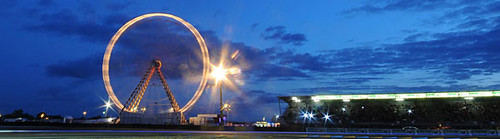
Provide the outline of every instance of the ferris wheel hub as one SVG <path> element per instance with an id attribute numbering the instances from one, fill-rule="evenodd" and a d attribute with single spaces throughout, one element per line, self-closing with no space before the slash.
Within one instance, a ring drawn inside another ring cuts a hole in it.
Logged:
<path id="1" fill-rule="evenodd" d="M 153 60 L 152 63 L 153 64 L 155 68 L 161 68 L 162 64 L 160 60 L 156 59 L 157 60 Z"/>

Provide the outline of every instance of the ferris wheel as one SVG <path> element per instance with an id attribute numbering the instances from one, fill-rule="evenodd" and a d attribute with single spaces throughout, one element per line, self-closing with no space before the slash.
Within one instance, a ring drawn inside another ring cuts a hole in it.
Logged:
<path id="1" fill-rule="evenodd" d="M 205 41 L 196 28 L 181 18 L 170 14 L 162 13 L 149 13 L 134 18 L 123 25 L 113 36 L 108 44 L 103 58 L 102 69 L 102 75 L 105 88 L 109 97 L 113 102 L 115 106 L 123 112 L 133 113 L 137 112 L 139 105 L 151 79 L 154 73 L 158 73 L 160 80 L 163 87 L 174 112 L 180 113 L 179 119 L 181 124 L 187 122 L 183 114 L 183 113 L 190 109 L 198 100 L 202 94 L 207 84 L 210 63 L 208 51 Z M 201 79 L 197 88 L 192 98 L 182 107 L 178 104 L 160 69 L 162 65 L 161 61 L 158 59 L 153 60 L 148 68 L 147 72 L 137 86 L 133 91 L 127 101 L 123 103 L 119 100 L 112 87 L 109 72 L 110 60 L 113 49 L 116 43 L 120 38 L 124 32 L 128 30 L 131 26 L 142 20 L 154 17 L 159 17 L 171 19 L 179 23 L 189 30 L 195 38 L 201 51 L 201 56 L 203 68 L 201 75 Z"/>

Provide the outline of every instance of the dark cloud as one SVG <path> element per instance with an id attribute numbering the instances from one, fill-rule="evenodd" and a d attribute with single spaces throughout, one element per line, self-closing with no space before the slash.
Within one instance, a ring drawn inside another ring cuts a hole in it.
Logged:
<path id="1" fill-rule="evenodd" d="M 436 0 L 416 1 L 394 0 L 378 0 L 376 1 L 372 1 L 367 4 L 360 7 L 347 10 L 342 13 L 346 14 L 350 14 L 367 13 L 371 14 L 376 13 L 380 13 L 390 11 L 414 11 L 421 12 L 419 11 L 438 10 L 436 9 L 443 10 L 441 9 L 460 7 L 461 5 L 468 4 L 475 4 L 475 2 L 469 2 L 466 0 L 457 1 L 443 0 Z"/>
<path id="2" fill-rule="evenodd" d="M 29 25 L 25 28 L 28 30 L 38 32 L 43 32 L 50 33 L 64 37 L 68 36 L 72 36 L 77 37 L 85 41 L 98 42 L 102 43 L 108 41 L 117 29 L 115 26 L 109 25 L 105 23 L 100 23 L 89 20 L 85 20 L 81 19 L 70 11 L 66 10 L 62 10 L 54 13 L 44 14 L 40 16 L 39 21 L 33 25 Z"/>
<path id="3" fill-rule="evenodd" d="M 201 64 L 200 51 L 195 39 L 191 35 L 188 31 L 174 22 L 169 22 L 165 23 L 163 19 L 152 19 L 135 25 L 121 37 L 114 49 L 110 65 L 111 71 L 117 71 L 115 75 L 124 76 L 141 76 L 152 59 L 160 59 L 164 62 L 162 70 L 168 78 L 177 79 L 181 78 L 187 74 L 197 75 L 201 70 Z M 86 23 L 71 14 L 71 12 L 60 12 L 46 15 L 40 25 L 29 27 L 33 31 L 39 31 L 58 34 L 62 36 L 75 36 L 91 42 L 107 42 L 115 30 L 112 26 L 116 27 L 128 20 L 126 16 L 117 14 L 107 16 L 103 22 Z M 241 51 L 243 61 L 243 70 L 250 71 L 245 73 L 261 78 L 309 77 L 306 73 L 282 63 L 281 65 L 274 64 L 272 59 L 274 51 L 257 49 L 241 43 L 228 42 L 231 47 L 237 50 Z M 100 75 L 100 68 L 93 68 L 100 65 L 100 58 L 103 56 L 93 56 L 77 60 L 49 65 L 47 68 L 47 75 L 54 77 L 67 77 L 83 79 L 94 79 L 95 75 Z M 222 44 L 219 38 L 211 31 L 201 31 L 208 45 L 212 57 L 218 57 Z M 303 56 L 312 57 L 311 63 L 314 58 L 308 53 Z M 293 54 L 288 54 L 288 57 L 294 57 Z M 72 64 L 86 62 L 84 65 L 80 64 Z M 88 70 L 91 66 L 94 70 Z M 299 66 L 303 67 L 306 65 L 302 64 Z M 94 63 L 87 63 L 90 61 Z"/>
<path id="4" fill-rule="evenodd" d="M 218 57 L 222 44 L 226 43 L 234 50 L 239 50 L 242 57 L 240 63 L 247 77 L 258 77 L 255 79 L 274 79 L 287 80 L 313 78 L 318 75 L 355 77 L 360 75 L 372 77 L 362 80 L 377 80 L 378 76 L 399 73 L 403 71 L 421 70 L 451 80 L 466 80 L 475 75 L 490 75 L 499 71 L 498 63 L 500 58 L 493 53 L 500 52 L 497 46 L 500 40 L 494 36 L 498 36 L 498 18 L 487 19 L 482 18 L 464 22 L 459 26 L 466 27 L 475 26 L 469 30 L 434 34 L 413 32 L 401 43 L 384 45 L 375 47 L 359 47 L 324 51 L 313 53 L 300 53 L 293 50 L 276 47 L 265 49 L 258 49 L 242 43 L 232 42 L 224 42 L 212 31 L 201 31 L 208 45 L 212 57 Z M 159 57 L 172 63 L 166 63 L 164 70 L 172 78 L 180 78 L 184 76 L 186 66 L 197 72 L 200 68 L 193 65 L 199 65 L 200 59 L 196 56 L 198 52 L 194 38 L 184 29 L 173 23 L 165 25 L 162 19 L 153 19 L 136 25 L 121 38 L 112 61 L 116 68 L 124 69 L 123 73 L 132 73 L 140 75 L 151 59 Z M 105 15 L 103 20 L 90 22 L 79 18 L 70 12 L 61 11 L 43 15 L 38 24 L 29 27 L 30 30 L 57 34 L 63 36 L 76 36 L 86 41 L 103 43 L 108 41 L 112 34 L 118 29 L 120 25 L 127 21 L 130 17 L 118 14 Z M 264 35 L 264 39 L 275 40 L 281 43 L 300 45 L 306 40 L 304 34 L 295 34 L 287 32 L 284 26 L 274 26 L 266 29 Z M 74 66 L 69 63 L 48 66 L 48 75 L 58 77 L 64 77 L 85 78 L 99 75 L 100 69 L 92 74 L 84 72 L 78 74 L 66 72 L 58 73 L 54 71 L 64 71 L 64 67 Z M 411 2 L 404 6 L 427 6 Z M 364 81 L 345 79 L 349 82 L 362 82 Z M 480 24 L 488 22 L 488 29 Z M 292 36 L 302 36 L 297 39 Z M 190 53 L 194 55 L 184 55 Z M 426 5 L 430 6 L 433 2 Z"/>
<path id="5" fill-rule="evenodd" d="M 380 80 L 385 79 L 387 78 L 377 77 L 345 77 L 341 78 L 332 78 L 331 81 L 325 82 L 321 82 L 321 83 L 329 85 L 356 85 L 372 81 L 373 80 Z"/>
<path id="6" fill-rule="evenodd" d="M 99 55 L 92 55 L 92 56 L 81 59 L 61 62 L 62 63 L 53 64 L 46 66 L 46 74 L 51 77 L 65 78 L 66 77 L 84 80 L 89 80 L 100 79 L 101 75 L 100 73 L 101 69 L 102 57 Z"/>
<path id="7" fill-rule="evenodd" d="M 288 44 L 292 44 L 296 46 L 301 46 L 307 40 L 304 34 L 296 33 L 290 33 L 286 31 L 284 26 L 272 26 L 265 29 L 263 35 L 264 39 L 269 40 L 274 40 L 278 41 L 278 43 Z"/>
<path id="8" fill-rule="evenodd" d="M 248 102 L 255 103 L 263 104 L 276 103 L 277 101 L 277 97 L 276 99 L 277 94 L 272 93 L 261 90 L 249 90 L 251 91 L 247 91 L 243 94 L 254 97 L 253 98 L 253 100 Z M 246 106 L 253 106 L 250 104 Z"/>
<path id="9" fill-rule="evenodd" d="M 256 23 L 253 23 L 252 25 L 251 23 L 250 30 L 254 31 L 252 30 L 255 30 L 258 26 L 260 24 Z"/>

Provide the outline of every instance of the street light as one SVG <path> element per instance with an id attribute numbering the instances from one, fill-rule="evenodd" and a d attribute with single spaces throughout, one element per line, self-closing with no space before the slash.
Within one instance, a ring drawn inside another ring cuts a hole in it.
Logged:
<path id="1" fill-rule="evenodd" d="M 216 85 L 219 84 L 219 88 L 220 104 L 220 118 L 221 118 L 220 122 L 223 123 L 222 119 L 223 117 L 223 110 L 222 95 L 222 84 L 218 82 L 221 81 L 228 79 L 226 77 L 227 72 L 226 69 L 223 68 L 222 63 L 218 66 L 220 67 L 212 67 L 212 71 L 211 76 L 215 79 L 215 83 Z"/>
<path id="2" fill-rule="evenodd" d="M 230 75 L 242 73 L 240 69 L 235 67 L 230 68 L 226 68 L 225 69 L 223 60 L 222 59 L 218 66 L 216 66 L 212 65 L 211 73 L 210 76 L 215 79 L 215 85 L 219 85 L 220 111 L 221 121 L 219 122 L 223 123 L 223 119 L 222 118 L 224 117 L 223 112 L 224 108 L 222 100 L 222 83 L 228 81 L 227 77 L 228 73 Z"/>
<path id="3" fill-rule="evenodd" d="M 328 111 L 326 114 L 325 113 L 323 118 L 325 119 L 324 123 L 324 127 L 326 127 L 327 121 L 329 121 L 331 116 L 328 114 Z"/>
<path id="4" fill-rule="evenodd" d="M 104 103 L 106 104 L 100 107 L 105 107 L 106 108 L 104 112 L 103 113 L 104 116 L 107 117 L 108 111 L 111 107 L 112 110 L 112 106 L 113 102 L 112 104 L 108 98 L 108 101 Z"/>
<path id="5" fill-rule="evenodd" d="M 226 119 L 226 121 L 230 121 L 228 119 L 229 115 L 229 111 L 231 111 L 230 106 L 231 108 L 231 105 L 226 103 L 223 105 L 223 106 L 222 110 L 226 111 L 226 116 L 227 114 Z"/>
<path id="6" fill-rule="evenodd" d="M 87 114 L 87 111 L 83 111 L 83 114 L 82 112 L 84 119 Z"/>
<path id="7" fill-rule="evenodd" d="M 40 115 L 40 119 L 43 119 L 45 117 L 45 113 L 41 113 Z"/>

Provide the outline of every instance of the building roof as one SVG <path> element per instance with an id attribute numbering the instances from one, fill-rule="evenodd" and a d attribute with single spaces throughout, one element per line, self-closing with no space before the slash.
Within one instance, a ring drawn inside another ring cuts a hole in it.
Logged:
<path id="1" fill-rule="evenodd" d="M 283 99 L 287 99 L 285 98 L 291 99 L 295 101 L 301 101 L 296 97 L 310 97 L 313 101 L 328 100 L 345 100 L 368 99 L 394 99 L 398 100 L 411 99 L 436 98 L 462 98 L 471 99 L 475 97 L 491 97 L 500 96 L 500 91 L 461 91 L 459 92 L 433 92 L 411 93 L 398 93 L 376 94 L 350 94 L 328 95 L 323 95 L 301 96 L 283 96 L 277 98 Z"/>

